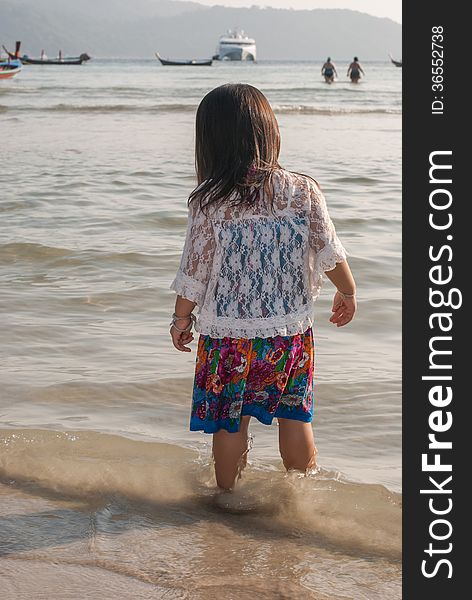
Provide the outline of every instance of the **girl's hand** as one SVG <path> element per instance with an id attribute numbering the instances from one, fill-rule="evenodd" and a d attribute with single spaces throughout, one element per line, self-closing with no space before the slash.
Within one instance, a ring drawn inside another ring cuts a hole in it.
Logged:
<path id="1" fill-rule="evenodd" d="M 345 298 L 337 291 L 333 300 L 332 311 L 333 313 L 329 320 L 338 327 L 348 324 L 353 318 L 357 309 L 357 305 L 356 298 Z"/>
<path id="2" fill-rule="evenodd" d="M 191 352 L 190 348 L 186 347 L 186 345 L 193 341 L 194 337 L 191 330 L 185 332 L 181 332 L 177 330 L 173 325 L 170 330 L 170 334 L 172 339 L 173 345 L 180 351 L 187 352 Z M 190 322 L 190 318 L 185 318 L 177 320 L 177 326 L 180 328 L 184 328 L 188 326 Z"/>

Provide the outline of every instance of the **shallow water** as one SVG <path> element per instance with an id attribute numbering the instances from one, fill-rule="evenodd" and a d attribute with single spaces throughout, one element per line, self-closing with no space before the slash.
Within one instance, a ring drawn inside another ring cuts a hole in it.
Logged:
<path id="1" fill-rule="evenodd" d="M 319 65 L 300 63 L 218 64 L 207 70 L 162 68 L 152 61 L 95 61 L 76 69 L 25 67 L 19 77 L 0 86 L 0 115 L 7 151 L 2 154 L 0 214 L 0 310 L 2 317 L 0 416 L 0 585 L 8 598 L 28 598 L 44 585 L 44 598 L 134 597 L 139 598 L 209 598 L 219 594 L 235 598 L 400 598 L 401 439 L 400 418 L 401 265 L 400 261 L 401 73 L 389 64 L 366 64 L 367 79 L 356 87 L 343 81 L 330 86 L 320 82 Z M 320 182 L 359 285 L 359 313 L 354 323 L 339 330 L 328 323 L 332 286 L 327 282 L 316 307 L 315 429 L 321 470 L 307 478 L 284 474 L 277 452 L 277 426 L 250 425 L 255 440 L 239 491 L 226 500 L 215 495 L 208 435 L 187 431 L 196 342 L 188 355 L 174 351 L 167 333 L 175 295 L 168 288 L 178 265 L 186 222 L 186 199 L 194 184 L 192 148 L 194 111 L 202 94 L 225 81 L 245 81 L 259 86 L 275 107 L 282 134 L 282 163 L 288 168 L 309 173 Z"/>
<path id="2" fill-rule="evenodd" d="M 116 575 L 133 578 L 133 594 L 140 598 L 163 597 L 165 591 L 173 598 L 211 598 L 216 592 L 232 598 L 245 598 L 255 593 L 265 598 L 361 598 L 400 597 L 398 575 L 400 554 L 401 496 L 379 485 L 356 484 L 342 479 L 338 474 L 322 470 L 310 478 L 257 464 L 250 466 L 235 493 L 216 495 L 209 457 L 171 444 L 139 441 L 93 432 L 58 432 L 30 429 L 0 432 L 2 451 L 1 470 L 9 475 L 0 490 L 2 499 L 0 568 L 13 597 L 27 597 L 39 583 L 22 573 L 24 561 L 38 565 L 60 561 L 62 576 L 68 576 L 71 565 L 86 581 L 71 583 L 70 596 L 47 594 L 43 597 L 94 597 L 109 586 L 124 598 L 130 584 Z M 99 580 L 88 581 L 87 567 L 99 566 Z M 41 575 L 49 589 L 50 574 L 47 568 Z M 153 587 L 163 596 L 149 596 Z M 140 586 L 136 583 L 152 584 L 149 590 Z"/>

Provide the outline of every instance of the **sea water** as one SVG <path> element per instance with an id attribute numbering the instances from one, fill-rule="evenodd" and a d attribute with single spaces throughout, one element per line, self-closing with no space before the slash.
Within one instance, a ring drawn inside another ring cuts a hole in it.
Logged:
<path id="1" fill-rule="evenodd" d="M 0 240 L 0 585 L 6 598 L 243 598 L 400 599 L 401 455 L 401 71 L 389 63 L 364 63 L 365 78 L 355 86 L 344 76 L 348 66 L 338 63 L 339 81 L 325 85 L 316 62 L 215 63 L 212 67 L 161 67 L 157 61 L 94 60 L 80 67 L 25 67 L 18 77 L 0 84 L 1 157 Z M 277 449 L 277 427 L 251 422 L 253 446 L 237 492 L 224 502 L 215 495 L 211 456 L 211 437 L 188 431 L 196 342 L 189 353 L 180 353 L 172 346 L 168 330 L 176 294 L 168 288 L 177 270 L 185 234 L 188 195 L 195 185 L 193 146 L 195 110 L 205 92 L 225 82 L 246 82 L 260 87 L 274 107 L 282 133 L 281 165 L 314 176 L 320 183 L 358 284 L 359 311 L 353 323 L 339 329 L 328 322 L 334 288 L 327 279 L 315 312 L 315 399 L 314 426 L 320 471 L 308 477 L 285 473 Z"/>

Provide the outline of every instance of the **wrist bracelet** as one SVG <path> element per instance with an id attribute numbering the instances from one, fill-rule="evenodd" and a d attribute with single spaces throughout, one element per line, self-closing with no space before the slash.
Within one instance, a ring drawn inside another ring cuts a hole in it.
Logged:
<path id="1" fill-rule="evenodd" d="M 190 331 L 191 330 L 193 325 L 196 321 L 196 318 L 194 314 L 191 314 L 187 317 L 178 317 L 174 312 L 172 316 L 172 320 L 169 324 L 174 327 L 177 331 L 182 332 Z M 176 321 L 184 318 L 190 318 L 190 322 L 189 324 L 186 328 L 182 329 L 180 328 L 176 325 Z"/>
<path id="2" fill-rule="evenodd" d="M 341 296 L 344 299 L 351 299 L 355 297 L 356 295 L 356 293 L 350 294 L 346 294 L 337 289 L 337 291 Z"/>
<path id="3" fill-rule="evenodd" d="M 183 316 L 179 316 L 175 313 L 173 313 L 172 318 L 178 320 L 182 319 L 191 318 L 192 314 L 192 313 L 188 315 Z"/>

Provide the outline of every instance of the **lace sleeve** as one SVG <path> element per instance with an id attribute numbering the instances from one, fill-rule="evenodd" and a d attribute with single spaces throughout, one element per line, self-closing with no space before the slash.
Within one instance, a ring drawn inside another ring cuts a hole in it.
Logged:
<path id="1" fill-rule="evenodd" d="M 169 287 L 179 295 L 201 306 L 203 303 L 212 267 L 215 248 L 215 240 L 211 221 L 199 210 L 194 208 L 195 201 L 189 207 L 186 237 L 179 267 L 176 276 Z"/>
<path id="2" fill-rule="evenodd" d="M 343 246 L 337 236 L 334 225 L 329 215 L 324 195 L 318 185 L 311 181 L 310 184 L 310 234 L 309 232 L 310 246 L 315 250 L 315 270 L 317 274 L 321 276 L 325 272 L 334 269 L 337 263 L 342 262 L 346 260 L 347 254 Z"/>

